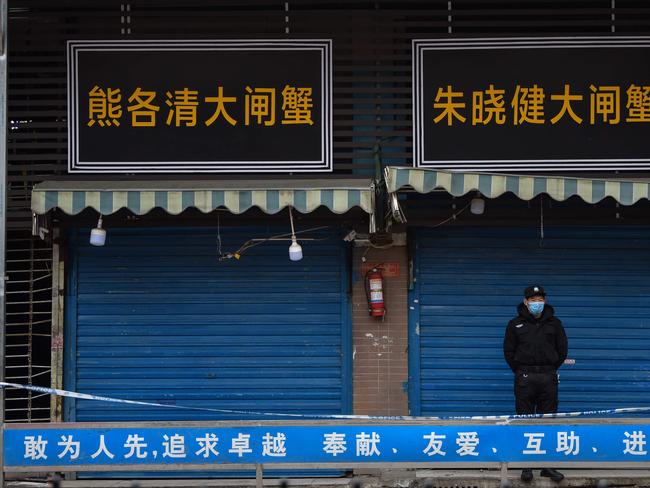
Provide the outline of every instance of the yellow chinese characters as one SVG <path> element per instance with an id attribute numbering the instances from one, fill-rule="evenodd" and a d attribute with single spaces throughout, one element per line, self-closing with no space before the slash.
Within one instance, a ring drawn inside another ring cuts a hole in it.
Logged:
<path id="1" fill-rule="evenodd" d="M 626 93 L 628 98 L 626 107 L 628 111 L 628 117 L 626 118 L 626 122 L 650 122 L 650 86 L 639 86 L 632 84 L 628 89 Z"/>
<path id="2" fill-rule="evenodd" d="M 590 99 L 590 124 L 594 124 L 597 117 L 603 120 L 601 121 L 612 125 L 620 123 L 620 87 L 616 86 L 596 86 L 592 84 L 590 87 L 591 92 Z"/>
<path id="3" fill-rule="evenodd" d="M 312 96 L 312 88 L 302 87 L 294 87 L 286 85 L 282 92 L 283 102 L 282 106 L 283 116 L 282 124 L 304 124 L 313 125 L 312 114 L 313 103 Z"/>
<path id="4" fill-rule="evenodd" d="M 181 90 L 177 90 L 172 94 L 170 91 L 166 92 L 167 99 L 165 102 L 170 108 L 166 121 L 166 125 L 172 125 L 172 121 L 177 128 L 183 124 L 190 127 L 195 126 L 197 121 L 198 91 L 191 90 L 185 88 Z"/>
<path id="5" fill-rule="evenodd" d="M 225 103 L 235 103 L 237 99 L 236 97 L 225 97 L 223 91 L 223 87 L 219 86 L 216 97 L 205 97 L 205 101 L 209 103 L 216 103 L 217 105 L 215 111 L 211 117 L 204 122 L 207 127 L 211 125 L 219 118 L 220 114 L 230 125 L 235 126 L 238 122 L 230 116 L 225 107 Z"/>
<path id="6" fill-rule="evenodd" d="M 152 91 L 143 91 L 139 86 L 128 99 L 128 103 L 132 104 L 127 107 L 127 111 L 131 112 L 132 117 L 131 121 L 132 127 L 155 127 L 156 121 L 156 114 L 160 109 L 161 107 L 151 104 L 157 94 Z"/>
<path id="7" fill-rule="evenodd" d="M 104 90 L 97 86 L 94 86 L 89 93 L 89 120 L 87 124 L 90 128 L 97 123 L 100 127 L 109 126 L 120 126 L 120 119 L 122 115 L 121 101 L 122 97 L 120 89 L 108 88 Z"/>
<path id="8" fill-rule="evenodd" d="M 248 126 L 251 118 L 257 118 L 257 124 L 260 125 L 263 123 L 267 126 L 271 126 L 275 124 L 275 108 L 276 92 L 274 88 L 252 88 L 248 86 L 245 89 L 247 94 L 245 96 L 245 125 Z"/>
<path id="9" fill-rule="evenodd" d="M 544 101 L 545 95 L 543 89 L 534 84 L 532 87 L 523 87 L 517 84 L 511 104 L 513 111 L 513 119 L 514 125 L 519 125 L 524 123 L 537 124 L 544 124 Z"/>
<path id="10" fill-rule="evenodd" d="M 433 106 L 442 109 L 441 113 L 436 117 L 434 118 L 434 122 L 438 123 L 446 117 L 448 126 L 452 126 L 454 118 L 458 120 L 462 123 L 466 121 L 466 117 L 462 116 L 456 109 L 464 109 L 466 105 L 464 102 L 454 102 L 454 98 L 463 98 L 463 92 L 454 92 L 449 84 L 446 91 L 439 87 L 437 93 Z"/>
<path id="11" fill-rule="evenodd" d="M 282 103 L 279 111 L 276 102 L 278 89 L 271 87 L 257 87 L 245 86 L 242 91 L 245 96 L 239 97 L 231 91 L 227 95 L 224 86 L 216 86 L 216 95 L 206 96 L 201 99 L 198 90 L 187 88 L 164 91 L 164 103 L 167 107 L 166 116 L 163 120 L 166 125 L 177 127 L 195 127 L 206 112 L 212 114 L 203 121 L 204 126 L 210 126 L 220 123 L 236 126 L 238 122 L 237 118 L 243 115 L 244 125 L 275 126 L 278 119 L 281 125 L 314 125 L 313 114 L 314 103 L 312 87 L 302 87 L 285 84 L 281 91 Z M 88 127 L 101 127 L 120 126 L 123 113 L 122 104 L 122 92 L 120 88 L 102 88 L 95 85 L 88 93 Z M 156 100 L 158 94 L 154 91 L 137 86 L 127 99 L 126 111 L 131 114 L 130 121 L 131 127 L 145 128 L 156 127 L 161 106 Z M 202 108 L 202 104 L 206 106 L 213 105 L 209 112 Z M 243 107 L 236 105 L 239 99 L 243 99 Z"/>
<path id="12" fill-rule="evenodd" d="M 551 95 L 551 100 L 556 100 L 562 102 L 562 106 L 560 110 L 556 116 L 551 119 L 551 123 L 554 124 L 558 122 L 566 113 L 578 124 L 582 124 L 582 118 L 575 114 L 572 108 L 571 103 L 573 101 L 581 101 L 584 97 L 581 95 L 570 95 L 570 85 L 565 83 L 564 88 L 564 93 L 560 95 Z"/>
<path id="13" fill-rule="evenodd" d="M 631 84 L 626 90 L 620 86 L 588 84 L 583 94 L 569 83 L 564 83 L 562 89 L 548 95 L 542 86 L 535 83 L 525 86 L 517 83 L 513 88 L 509 102 L 506 101 L 510 95 L 506 89 L 489 84 L 487 89 L 471 90 L 471 126 L 505 125 L 510 116 L 506 111 L 511 108 L 512 124 L 516 126 L 527 124 L 542 125 L 549 123 L 555 125 L 564 119 L 567 123 L 579 125 L 586 123 L 583 116 L 589 111 L 589 125 L 601 124 L 616 125 L 623 121 L 633 123 L 650 122 L 650 86 Z M 467 119 L 465 93 L 449 85 L 437 88 L 433 104 L 434 112 L 433 120 L 435 124 L 443 123 L 448 126 L 465 123 Z M 549 119 L 545 118 L 547 111 L 555 114 Z M 626 117 L 621 113 L 624 109 L 628 111 Z M 622 99 L 623 95 L 627 97 L 626 104 Z"/>
<path id="14" fill-rule="evenodd" d="M 502 89 L 495 89 L 493 84 L 490 84 L 488 89 L 484 91 L 474 91 L 472 97 L 472 125 L 482 124 L 485 125 L 489 124 L 493 119 L 497 125 L 502 125 L 506 123 L 505 104 L 504 96 L 506 91 Z"/>

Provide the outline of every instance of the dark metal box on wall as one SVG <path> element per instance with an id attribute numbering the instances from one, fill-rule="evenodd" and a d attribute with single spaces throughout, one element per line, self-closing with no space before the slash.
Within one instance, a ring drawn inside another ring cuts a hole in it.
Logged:
<path id="1" fill-rule="evenodd" d="M 103 173 L 168 172 L 319 172 L 332 171 L 331 128 L 331 40 L 275 40 L 263 41 L 241 40 L 210 40 L 206 41 L 68 41 L 69 172 Z"/>
<path id="2" fill-rule="evenodd" d="M 650 149 L 646 143 L 650 117 L 650 37 L 540 37 L 534 38 L 495 38 L 415 40 L 413 44 L 414 142 L 415 166 L 467 171 L 494 170 L 534 171 L 563 170 L 609 170 L 650 169 Z"/>

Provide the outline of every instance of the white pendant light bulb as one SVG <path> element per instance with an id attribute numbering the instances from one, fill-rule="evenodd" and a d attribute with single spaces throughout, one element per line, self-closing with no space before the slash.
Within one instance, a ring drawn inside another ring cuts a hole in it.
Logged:
<path id="1" fill-rule="evenodd" d="M 100 247 L 105 245 L 106 237 L 106 230 L 102 228 L 102 219 L 101 214 L 98 220 L 97 227 L 91 230 L 90 239 L 90 244 L 94 246 L 100 246 Z"/>
<path id="2" fill-rule="evenodd" d="M 302 247 L 297 242 L 295 236 L 292 236 L 292 243 L 289 248 L 289 257 L 291 261 L 299 261 L 303 258 Z"/>
<path id="3" fill-rule="evenodd" d="M 298 244 L 296 239 L 293 221 L 292 212 L 292 208 L 293 207 L 289 206 L 289 212 L 291 227 L 291 237 L 292 243 L 289 248 L 289 257 L 291 261 L 299 261 L 303 258 L 302 247 Z"/>
<path id="4" fill-rule="evenodd" d="M 479 196 L 477 196 L 471 200 L 470 206 L 470 210 L 472 214 L 479 215 L 483 214 L 485 210 L 485 200 Z"/>

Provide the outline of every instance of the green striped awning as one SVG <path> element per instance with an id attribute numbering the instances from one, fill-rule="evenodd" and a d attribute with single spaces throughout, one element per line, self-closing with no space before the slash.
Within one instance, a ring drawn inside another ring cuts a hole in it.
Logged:
<path id="1" fill-rule="evenodd" d="M 237 215 L 257 206 L 266 213 L 272 214 L 290 206 L 302 213 L 311 212 L 322 205 L 336 213 L 343 213 L 354 207 L 359 207 L 369 214 L 374 213 L 374 184 L 372 179 L 345 178 L 341 179 L 298 180 L 275 180 L 169 181 L 50 181 L 36 185 L 32 192 L 31 209 L 38 215 L 57 208 L 68 214 L 76 214 L 90 207 L 107 216 L 123 208 L 142 216 L 156 207 L 175 215 L 189 208 L 196 208 L 206 213 L 219 208 L 225 208 Z"/>
<path id="2" fill-rule="evenodd" d="M 589 203 L 595 203 L 610 196 L 623 205 L 631 205 L 642 199 L 650 199 L 650 181 L 615 180 L 593 179 L 550 176 L 523 176 L 481 173 L 448 172 L 430 169 L 422 169 L 403 167 L 388 167 L 386 171 L 387 190 L 391 193 L 408 186 L 420 193 L 427 193 L 437 189 L 442 189 L 455 196 L 461 196 L 473 191 L 478 191 L 486 197 L 495 198 L 509 191 L 524 200 L 530 200 L 541 194 L 546 194 L 556 200 L 561 201 L 576 195 Z"/>

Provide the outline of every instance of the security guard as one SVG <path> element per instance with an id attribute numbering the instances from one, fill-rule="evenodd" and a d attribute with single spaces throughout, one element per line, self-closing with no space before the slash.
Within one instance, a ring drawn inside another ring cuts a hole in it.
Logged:
<path id="1" fill-rule="evenodd" d="M 554 314 L 554 308 L 546 302 L 546 294 L 542 286 L 529 286 L 524 291 L 524 301 L 517 306 L 518 315 L 507 324 L 503 347 L 505 359 L 515 375 L 514 391 L 516 400 L 516 414 L 540 414 L 557 412 L 558 402 L 558 376 L 557 371 L 567 357 L 568 347 L 567 337 L 561 322 Z M 557 482 L 561 481 L 564 477 L 561 473 L 553 469 L 543 468 L 540 474 Z M 532 469 L 523 469 L 521 476 L 522 481 L 530 482 L 533 477 Z"/>

